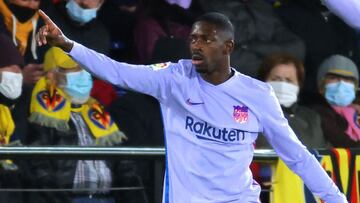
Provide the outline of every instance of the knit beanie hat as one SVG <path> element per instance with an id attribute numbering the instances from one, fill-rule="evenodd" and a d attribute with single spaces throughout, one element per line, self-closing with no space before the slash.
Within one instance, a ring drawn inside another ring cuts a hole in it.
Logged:
<path id="1" fill-rule="evenodd" d="M 325 75 L 329 73 L 341 76 L 353 78 L 356 80 L 356 84 L 359 80 L 359 73 L 357 67 L 354 62 L 350 59 L 341 55 L 333 55 L 323 61 L 319 68 L 319 69 L 317 77 L 318 86 L 320 86 L 323 79 L 324 79 Z"/>
<path id="2" fill-rule="evenodd" d="M 6 35 L 1 33 L 0 36 L 0 68 L 2 68 L 6 66 L 14 65 L 18 65 L 21 67 L 25 66 L 24 65 L 24 60 L 20 53 L 16 47 L 13 43 L 11 39 Z"/>
<path id="3" fill-rule="evenodd" d="M 72 68 L 77 67 L 78 64 L 69 56 L 61 49 L 57 47 L 52 47 L 46 52 L 44 60 L 44 70 L 47 71 L 52 70 L 52 69 L 57 67 L 66 68 Z"/>

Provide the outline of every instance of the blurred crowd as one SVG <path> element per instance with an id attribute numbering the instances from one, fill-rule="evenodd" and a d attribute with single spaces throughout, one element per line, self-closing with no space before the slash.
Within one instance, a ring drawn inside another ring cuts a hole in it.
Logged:
<path id="1" fill-rule="evenodd" d="M 116 60 L 137 64 L 155 64 L 169 61 L 174 62 L 182 58 L 191 58 L 188 46 L 188 35 L 196 18 L 206 12 L 216 11 L 226 14 L 235 26 L 235 47 L 230 65 L 240 72 L 268 83 L 272 87 L 290 125 L 303 144 L 309 148 L 360 147 L 360 100 L 358 96 L 360 55 L 360 25 L 351 22 L 351 12 L 339 10 L 327 0 L 117 0 L 0 0 L 0 145 L 9 146 L 150 146 L 164 146 L 164 141 L 161 114 L 158 102 L 149 96 L 119 88 L 91 75 L 59 48 L 46 46 L 38 47 L 35 40 L 36 31 L 45 24 L 36 12 L 41 9 L 57 24 L 67 37 Z M 0 160 L 0 188 L 22 188 L 73 189 L 73 191 L 63 191 L 27 193 L 23 192 L 0 192 L 0 202 L 36 202 L 113 203 L 117 202 L 136 203 L 151 202 L 151 162 L 135 160 Z M 272 148 L 260 134 L 254 147 L 258 149 Z M 141 189 L 129 190 L 111 190 L 120 187 L 136 187 Z M 360 8 L 358 4 L 352 8 Z"/>

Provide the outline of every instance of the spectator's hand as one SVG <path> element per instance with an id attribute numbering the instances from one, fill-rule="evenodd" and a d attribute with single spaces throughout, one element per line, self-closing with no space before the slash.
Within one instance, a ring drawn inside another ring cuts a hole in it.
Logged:
<path id="1" fill-rule="evenodd" d="M 44 75 L 43 64 L 28 64 L 22 69 L 24 83 L 30 84 L 34 84 L 35 83 Z"/>
<path id="2" fill-rule="evenodd" d="M 42 46 L 43 45 L 48 44 L 52 46 L 56 46 L 62 48 L 64 51 L 69 52 L 71 51 L 73 44 L 73 42 L 66 37 L 55 23 L 41 10 L 37 11 L 39 12 L 40 17 L 44 20 L 45 24 L 44 26 L 40 28 L 36 36 L 36 38 L 38 46 Z"/>

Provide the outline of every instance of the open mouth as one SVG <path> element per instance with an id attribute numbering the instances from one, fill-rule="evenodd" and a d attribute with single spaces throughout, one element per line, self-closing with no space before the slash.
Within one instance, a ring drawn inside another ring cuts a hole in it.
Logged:
<path id="1" fill-rule="evenodd" d="M 199 54 L 196 54 L 196 53 L 192 55 L 192 64 L 197 65 L 201 64 L 202 62 L 203 64 L 203 56 Z"/>

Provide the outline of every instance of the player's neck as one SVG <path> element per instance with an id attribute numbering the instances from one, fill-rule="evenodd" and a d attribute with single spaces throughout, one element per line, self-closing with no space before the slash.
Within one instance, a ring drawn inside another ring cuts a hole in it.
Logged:
<path id="1" fill-rule="evenodd" d="M 229 66 L 227 69 L 223 70 L 217 70 L 210 73 L 202 73 L 201 76 L 205 81 L 209 83 L 214 85 L 218 85 L 223 83 L 227 81 L 227 80 L 233 76 L 234 72 L 234 70 L 233 72 Z"/>

